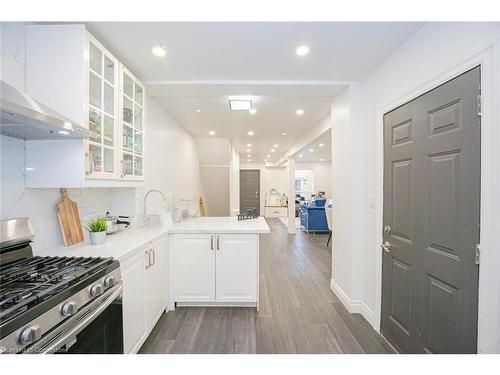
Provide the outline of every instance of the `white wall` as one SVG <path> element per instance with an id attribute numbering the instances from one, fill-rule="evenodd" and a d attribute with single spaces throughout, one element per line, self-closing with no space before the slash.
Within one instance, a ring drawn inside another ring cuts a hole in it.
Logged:
<path id="1" fill-rule="evenodd" d="M 230 197 L 234 187 L 234 178 L 238 177 L 238 187 L 239 185 L 239 175 L 236 176 L 232 166 L 233 164 L 233 154 L 232 145 L 228 137 L 197 137 L 195 140 L 200 162 L 200 193 L 204 199 L 206 216 L 230 216 L 231 212 L 231 204 L 234 204 L 235 197 Z"/>
<path id="2" fill-rule="evenodd" d="M 144 188 L 137 188 L 137 201 L 141 214 L 143 210 L 143 201 L 144 193 L 151 189 L 159 189 L 167 196 L 167 209 L 174 207 L 192 209 L 198 211 L 199 187 L 199 162 L 196 144 L 193 137 L 152 97 L 148 97 L 146 103 L 145 159 L 145 177 Z M 148 198 L 148 213 L 165 206 L 160 195 L 152 193 Z"/>
<path id="3" fill-rule="evenodd" d="M 498 102 L 500 61 L 500 23 L 431 23 L 426 25 L 375 69 L 358 87 L 351 88 L 351 94 L 361 95 L 351 101 L 346 91 L 334 101 L 332 111 L 334 132 L 332 137 L 333 163 L 333 182 L 334 198 L 343 191 L 348 191 L 345 181 L 352 181 L 351 196 L 337 196 L 337 205 L 334 209 L 334 228 L 345 227 L 356 222 L 357 234 L 351 233 L 350 240 L 360 240 L 360 246 L 352 245 L 353 256 L 359 256 L 358 260 L 351 260 L 349 274 L 339 281 L 351 302 L 361 307 L 362 313 L 378 329 L 380 309 L 380 271 L 377 265 L 380 255 L 382 188 L 381 115 L 401 98 L 426 87 L 431 82 L 437 81 L 458 64 L 473 56 L 483 47 L 492 44 L 493 65 L 489 67 L 491 96 L 485 100 L 492 106 L 491 121 L 498 126 L 499 112 Z M 500 352 L 500 317 L 498 304 L 500 264 L 497 243 L 488 242 L 482 251 L 491 255 L 489 264 L 482 265 L 480 279 L 479 350 L 483 352 Z M 498 194 L 491 194 L 489 207 L 483 207 L 482 237 L 486 226 L 488 231 L 494 233 L 500 231 L 500 206 Z M 488 183 L 483 189 L 500 192 L 500 170 L 497 157 L 492 154 L 489 160 L 482 160 L 483 166 L 489 166 L 488 170 L 482 169 L 482 181 Z M 337 277 L 341 267 L 335 264 L 335 258 L 339 253 L 338 247 L 348 243 L 348 229 L 342 231 L 346 236 L 345 240 L 334 239 L 333 280 Z M 500 144 L 500 133 L 497 126 L 493 126 L 485 142 Z M 351 217 L 342 209 L 342 202 L 360 202 L 359 210 L 353 207 Z M 349 110 L 356 118 L 344 118 L 343 110 Z M 354 183 L 352 175 L 358 175 L 362 180 Z M 481 291 L 481 285 L 486 286 L 487 297 Z M 484 216 L 484 209 L 491 211 L 489 215 Z M 354 274 L 361 280 L 355 281 Z"/>
<path id="4" fill-rule="evenodd" d="M 229 170 L 230 174 L 230 193 L 230 216 L 237 216 L 240 212 L 239 206 L 240 188 L 240 173 L 239 175 L 240 156 L 235 147 L 231 144 L 231 157 Z"/>
<path id="5" fill-rule="evenodd" d="M 351 89 L 347 88 L 341 94 L 334 98 L 331 114 L 332 118 L 332 164 L 336 168 L 332 168 L 332 186 L 333 192 L 332 201 L 333 205 L 332 215 L 333 219 L 332 240 L 332 287 L 339 297 L 345 295 L 348 299 L 352 298 L 352 287 L 351 283 L 352 267 L 352 163 L 351 94 Z"/>
<path id="6" fill-rule="evenodd" d="M 23 23 L 7 22 L 0 22 L 0 79 L 12 86 L 24 92 L 25 90 L 25 74 L 26 60 L 25 41 L 26 25 Z"/>

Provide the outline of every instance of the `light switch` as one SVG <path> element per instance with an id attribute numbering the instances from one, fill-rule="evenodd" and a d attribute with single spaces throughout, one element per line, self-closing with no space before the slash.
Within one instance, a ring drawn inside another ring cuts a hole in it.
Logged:
<path id="1" fill-rule="evenodd" d="M 372 194 L 373 195 L 369 195 L 368 200 L 368 207 L 371 209 L 376 209 L 376 196 Z"/>

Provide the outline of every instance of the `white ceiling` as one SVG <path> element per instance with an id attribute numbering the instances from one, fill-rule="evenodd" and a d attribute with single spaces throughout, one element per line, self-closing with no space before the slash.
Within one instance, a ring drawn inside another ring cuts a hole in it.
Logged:
<path id="1" fill-rule="evenodd" d="M 322 161 L 327 162 L 331 162 L 332 145 L 331 142 L 331 129 L 328 130 L 300 150 L 292 155 L 296 161 L 301 162 L 318 162 Z M 312 148 L 314 151 L 310 151 Z"/>
<path id="2" fill-rule="evenodd" d="M 266 159 L 270 161 L 276 161 L 285 152 L 301 139 L 316 124 L 329 114 L 332 100 L 331 96 L 322 97 L 318 96 L 305 97 L 301 96 L 252 96 L 253 107 L 258 111 L 253 115 L 246 111 L 230 111 L 228 101 L 228 95 L 217 96 L 156 97 L 156 98 L 194 137 L 205 137 L 209 135 L 209 131 L 215 131 L 216 136 L 229 137 L 241 155 L 242 160 L 262 161 Z M 304 109 L 304 114 L 300 117 L 294 112 L 298 109 Z M 250 130 L 254 132 L 253 137 L 246 134 Z M 343 87 L 336 87 L 334 91 L 340 91 Z M 270 152 L 273 147 L 276 152 Z M 195 109 L 202 109 L 199 113 Z M 286 137 L 281 133 L 286 132 Z M 253 146 L 247 147 L 247 143 Z M 239 92 L 236 87 L 234 91 Z M 274 147 L 275 143 L 279 147 Z"/>
<path id="3" fill-rule="evenodd" d="M 87 26 L 90 32 L 107 46 L 144 82 L 158 81 L 239 80 L 339 80 L 343 81 L 362 80 L 370 71 L 421 27 L 423 23 L 411 22 L 225 22 L 88 22 Z M 161 42 L 167 50 L 167 58 L 158 58 L 152 55 L 151 48 Z M 310 46 L 310 54 L 301 58 L 295 55 L 296 47 L 303 44 Z"/>
<path id="4" fill-rule="evenodd" d="M 322 119 L 329 114 L 332 99 L 351 81 L 364 79 L 369 72 L 420 28 L 424 23 L 386 22 L 371 23 L 339 22 L 318 23 L 310 22 L 232 22 L 192 22 L 188 23 L 156 22 L 89 22 L 86 27 L 137 76 L 147 84 L 148 95 L 156 97 L 181 125 L 196 137 L 206 137 L 211 129 L 217 136 L 231 138 L 243 160 L 247 160 L 247 142 L 252 144 L 250 155 L 251 161 L 275 161 L 302 138 Z M 227 101 L 228 95 L 253 95 L 257 114 L 230 111 Z M 152 54 L 151 48 L 160 43 L 167 49 L 166 58 L 158 58 Z M 310 52 L 307 56 L 299 57 L 294 53 L 298 45 L 309 45 Z M 306 113 L 299 117 L 294 112 L 300 107 Z M 279 145 L 274 153 L 269 152 L 275 143 Z M 252 138 L 246 134 L 249 130 L 256 132 Z"/>

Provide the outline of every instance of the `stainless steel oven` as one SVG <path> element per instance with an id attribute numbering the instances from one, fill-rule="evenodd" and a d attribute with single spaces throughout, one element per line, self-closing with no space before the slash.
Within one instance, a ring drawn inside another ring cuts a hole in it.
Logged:
<path id="1" fill-rule="evenodd" d="M 28 218 L 0 222 L 0 303 L 0 353 L 123 353 L 122 282 L 119 262 L 111 258 L 91 257 L 47 257 L 33 256 L 30 243 L 33 238 L 33 231 Z"/>

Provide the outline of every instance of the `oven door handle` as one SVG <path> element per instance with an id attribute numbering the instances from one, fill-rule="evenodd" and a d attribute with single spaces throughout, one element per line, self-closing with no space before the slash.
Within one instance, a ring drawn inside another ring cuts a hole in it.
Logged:
<path id="1" fill-rule="evenodd" d="M 55 341 L 41 351 L 42 354 L 53 353 L 68 343 L 69 347 L 68 348 L 76 342 L 76 335 L 82 331 L 85 328 L 99 315 L 116 299 L 119 297 L 122 292 L 123 286 L 120 284 L 112 293 L 107 296 L 105 301 L 94 311 L 88 316 L 80 322 L 77 326 L 73 327 L 70 331 L 61 338 Z M 92 303 L 89 307 L 92 308 L 92 306 L 104 298 L 100 298 Z M 50 336 L 49 334 L 46 340 L 50 342 Z M 74 316 L 77 318 L 78 314 Z M 39 343 L 35 343 L 36 346 Z"/>

